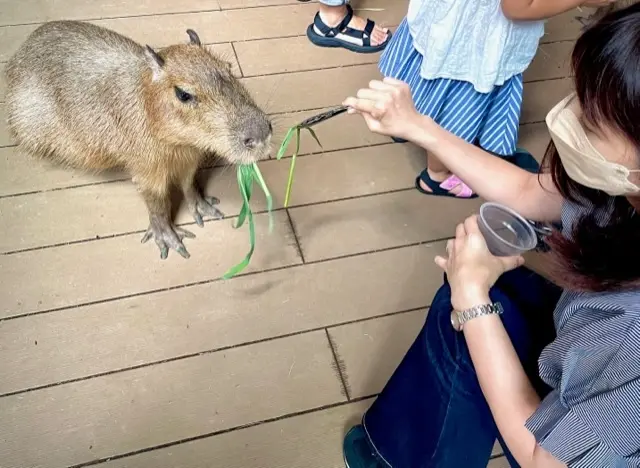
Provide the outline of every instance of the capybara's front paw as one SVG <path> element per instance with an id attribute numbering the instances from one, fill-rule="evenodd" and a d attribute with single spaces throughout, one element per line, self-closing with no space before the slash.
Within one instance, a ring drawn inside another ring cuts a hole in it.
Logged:
<path id="1" fill-rule="evenodd" d="M 185 238 L 195 238 L 195 235 L 189 231 L 173 225 L 170 222 L 163 219 L 152 218 L 149 227 L 141 241 L 142 243 L 146 243 L 149 239 L 153 238 L 160 250 L 161 255 L 161 259 L 167 259 L 169 247 L 177 252 L 184 258 L 191 257 L 182 241 Z"/>
<path id="2" fill-rule="evenodd" d="M 222 219 L 225 215 L 214 205 L 218 205 L 221 202 L 215 197 L 204 197 L 198 194 L 193 197 L 193 199 L 188 201 L 189 209 L 195 221 L 200 227 L 204 226 L 203 217 L 209 217 L 213 219 Z"/>

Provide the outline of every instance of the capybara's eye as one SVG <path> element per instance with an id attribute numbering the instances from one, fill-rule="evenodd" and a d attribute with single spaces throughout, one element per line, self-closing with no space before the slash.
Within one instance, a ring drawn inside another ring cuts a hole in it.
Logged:
<path id="1" fill-rule="evenodd" d="M 176 96 L 178 100 L 184 103 L 190 102 L 194 99 L 193 95 L 187 92 L 176 86 L 175 89 Z"/>

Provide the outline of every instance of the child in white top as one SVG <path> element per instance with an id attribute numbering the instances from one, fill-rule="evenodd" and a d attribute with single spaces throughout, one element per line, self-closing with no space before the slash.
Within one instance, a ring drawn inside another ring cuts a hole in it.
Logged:
<path id="1" fill-rule="evenodd" d="M 612 0 L 599 0 L 587 2 L 583 0 L 411 0 L 407 16 L 394 34 L 380 60 L 379 67 L 384 75 L 406 82 L 410 85 L 415 105 L 419 112 L 429 116 L 448 131 L 501 157 L 509 158 L 518 165 L 534 171 L 537 167 L 536 161 L 516 153 L 516 148 L 523 92 L 523 73 L 534 58 L 540 39 L 544 32 L 544 19 L 579 6 L 600 6 L 611 4 Z M 427 167 L 416 180 L 416 188 L 425 194 L 469 198 L 476 196 L 466 184 L 448 171 L 434 156 L 427 156 Z"/>

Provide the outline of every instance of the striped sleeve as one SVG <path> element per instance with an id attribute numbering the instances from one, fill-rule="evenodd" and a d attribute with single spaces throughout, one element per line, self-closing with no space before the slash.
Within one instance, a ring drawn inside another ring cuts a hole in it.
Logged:
<path id="1" fill-rule="evenodd" d="M 562 352 L 556 361 L 561 365 L 556 369 L 546 369 L 547 372 L 561 372 L 560 386 L 545 398 L 541 405 L 527 423 L 527 427 L 534 435 L 541 446 L 571 468 L 640 468 L 640 329 L 637 318 L 632 314 L 610 315 L 597 313 L 603 311 L 591 310 L 589 316 L 596 319 L 577 327 L 566 337 L 546 348 L 541 359 L 541 367 L 546 353 Z"/>

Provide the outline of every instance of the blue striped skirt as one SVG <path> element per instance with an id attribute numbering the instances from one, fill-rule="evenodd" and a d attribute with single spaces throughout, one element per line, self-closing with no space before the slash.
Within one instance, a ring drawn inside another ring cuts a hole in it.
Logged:
<path id="1" fill-rule="evenodd" d="M 412 37 L 405 17 L 380 59 L 379 68 L 382 74 L 408 83 L 411 89 L 415 106 L 419 112 L 432 118 L 442 127 L 461 138 L 473 144 L 477 144 L 486 150 L 504 156 L 512 155 L 516 149 L 523 92 L 523 80 L 521 74 L 513 77 L 502 85 L 496 87 L 489 93 L 481 93 L 476 91 L 471 83 L 448 79 L 437 79 L 427 80 L 421 77 L 420 73 L 423 57 L 414 47 Z"/>

